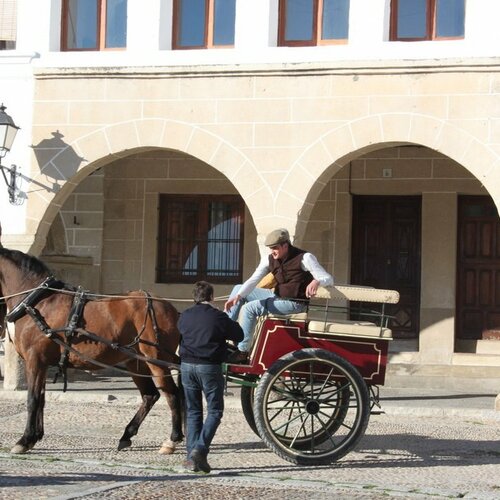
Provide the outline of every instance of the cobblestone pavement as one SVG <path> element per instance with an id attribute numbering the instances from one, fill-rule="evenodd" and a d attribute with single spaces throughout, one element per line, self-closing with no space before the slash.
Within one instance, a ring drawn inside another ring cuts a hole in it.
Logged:
<path id="1" fill-rule="evenodd" d="M 172 456 L 159 455 L 157 451 L 167 432 L 170 421 L 165 402 L 159 402 L 145 421 L 131 448 L 118 452 L 116 446 L 123 429 L 135 411 L 134 405 L 117 402 L 47 401 L 45 415 L 45 438 L 27 455 L 12 455 L 8 452 L 24 430 L 26 416 L 24 400 L 0 400 L 0 499 L 70 499 L 74 498 L 97 499 L 161 498 L 176 499 L 285 499 L 289 500 L 345 498 L 354 499 L 398 497 L 403 498 L 459 498 L 500 499 L 500 421 L 455 416 L 449 417 L 380 414 L 372 415 L 368 428 L 357 449 L 331 466 L 311 467 L 293 466 L 269 451 L 247 425 L 240 409 L 230 406 L 226 411 L 209 456 L 213 471 L 210 475 L 189 473 L 181 468 L 185 450 L 183 446 Z"/>

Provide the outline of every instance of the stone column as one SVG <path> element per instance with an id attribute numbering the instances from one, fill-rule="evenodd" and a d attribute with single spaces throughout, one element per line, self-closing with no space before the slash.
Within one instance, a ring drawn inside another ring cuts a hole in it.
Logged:
<path id="1" fill-rule="evenodd" d="M 457 193 L 423 193 L 422 207 L 421 292 L 420 334 L 419 343 L 420 359 L 422 364 L 451 364 L 454 346 L 456 271 L 457 213 Z"/>
<path id="2" fill-rule="evenodd" d="M 26 389 L 26 382 L 24 366 L 24 362 L 17 353 L 13 344 L 9 339 L 7 332 L 4 344 L 5 351 L 4 356 L 4 361 L 3 386 L 4 390 L 21 390 Z M 0 246 L 4 246 L 8 248 L 14 248 L 28 253 L 34 241 L 34 235 L 10 235 L 4 234 L 2 237 L 2 231 L 0 225 L 0 233 L 1 239 Z M 10 337 L 13 338 L 14 330 L 14 325 L 9 323 L 8 328 L 10 333 Z"/>

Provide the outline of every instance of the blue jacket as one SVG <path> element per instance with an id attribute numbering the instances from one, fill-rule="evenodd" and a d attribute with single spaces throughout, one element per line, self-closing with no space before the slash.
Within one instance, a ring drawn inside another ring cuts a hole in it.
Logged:
<path id="1" fill-rule="evenodd" d="M 184 311 L 180 316 L 178 323 L 178 328 L 181 334 L 180 351 L 181 362 L 200 364 L 219 364 L 225 361 L 227 354 L 226 341 L 231 340 L 237 343 L 243 339 L 243 331 L 238 323 L 230 319 L 228 315 L 207 303 L 198 303 Z"/>

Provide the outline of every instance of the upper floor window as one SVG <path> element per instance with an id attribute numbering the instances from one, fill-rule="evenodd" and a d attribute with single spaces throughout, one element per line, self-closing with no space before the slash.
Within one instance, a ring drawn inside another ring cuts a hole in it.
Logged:
<path id="1" fill-rule="evenodd" d="M 126 47 L 127 22 L 127 0 L 63 0 L 62 21 L 62 50 L 72 51 L 81 50 L 94 50 L 117 49 Z"/>
<path id="2" fill-rule="evenodd" d="M 408 41 L 443 39 L 456 39 L 464 37 L 465 13 L 465 0 L 392 0 L 391 9 L 391 40 Z"/>
<path id="3" fill-rule="evenodd" d="M 301 46 L 337 43 L 346 43 L 348 38 L 349 24 L 349 0 L 280 0 L 279 41 L 279 46 Z"/>
<path id="4" fill-rule="evenodd" d="M 174 0 L 174 18 L 173 45 L 174 49 L 192 49 L 234 46 L 235 34 L 235 24 L 236 0 Z"/>
<path id="5" fill-rule="evenodd" d="M 174 282 L 193 283 L 199 280 L 205 280 L 216 283 L 241 283 L 243 262 L 244 204 L 241 196 L 229 195 L 171 195 L 161 194 L 160 199 L 158 242 L 157 281 L 161 283 L 170 283 Z"/>
<path id="6" fill-rule="evenodd" d="M 16 28 L 17 0 L 0 0 L 0 50 L 16 49 Z"/>

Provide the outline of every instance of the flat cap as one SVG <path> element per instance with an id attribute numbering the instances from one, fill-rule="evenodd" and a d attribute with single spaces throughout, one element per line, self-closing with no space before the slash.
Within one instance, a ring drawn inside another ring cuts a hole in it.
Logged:
<path id="1" fill-rule="evenodd" d="M 281 228 L 273 231 L 266 236 L 265 242 L 265 246 L 272 246 L 285 243 L 285 242 L 289 242 L 290 238 L 289 233 L 285 228 Z"/>

